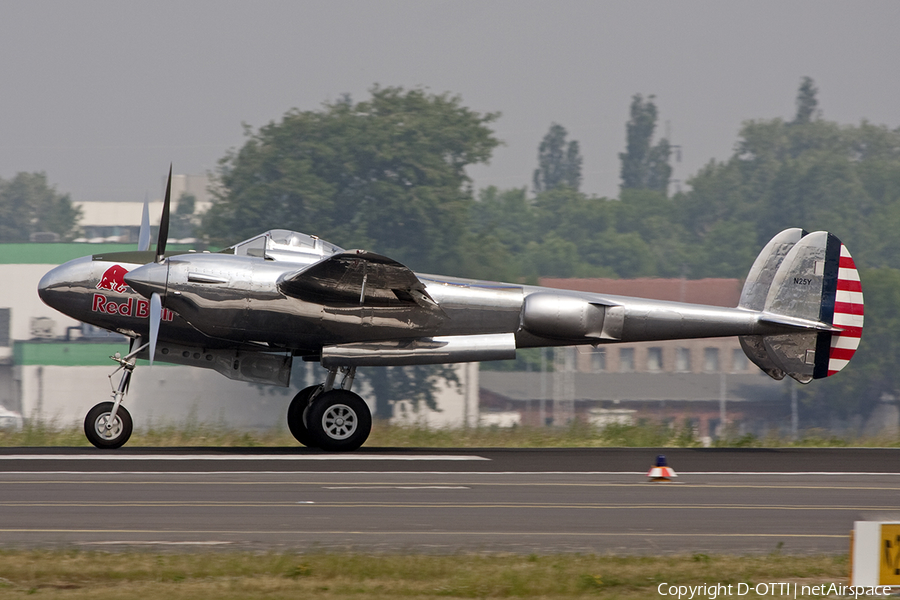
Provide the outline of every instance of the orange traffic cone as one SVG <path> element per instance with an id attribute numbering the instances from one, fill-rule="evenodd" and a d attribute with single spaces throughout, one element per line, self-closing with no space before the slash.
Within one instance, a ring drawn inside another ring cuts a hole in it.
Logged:
<path id="1" fill-rule="evenodd" d="M 677 477 L 677 475 L 671 467 L 667 466 L 666 456 L 662 455 L 658 455 L 656 459 L 656 464 L 650 468 L 647 475 L 652 482 L 668 482 L 672 478 Z"/>

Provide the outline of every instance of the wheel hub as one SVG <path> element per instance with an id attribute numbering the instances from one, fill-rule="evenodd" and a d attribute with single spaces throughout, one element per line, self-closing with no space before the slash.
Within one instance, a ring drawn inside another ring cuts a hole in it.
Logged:
<path id="1" fill-rule="evenodd" d="M 330 438 L 340 440 L 348 438 L 356 431 L 358 423 L 357 415 L 352 408 L 344 404 L 337 404 L 328 408 L 323 415 L 322 420 L 323 430 Z"/>
<path id="2" fill-rule="evenodd" d="M 122 423 L 118 416 L 110 422 L 111 413 L 107 412 L 100 415 L 95 422 L 95 430 L 98 435 L 106 439 L 115 439 L 122 433 Z"/>

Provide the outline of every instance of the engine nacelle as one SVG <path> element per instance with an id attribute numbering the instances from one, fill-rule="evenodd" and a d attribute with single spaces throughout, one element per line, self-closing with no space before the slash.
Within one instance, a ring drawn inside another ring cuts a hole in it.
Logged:
<path id="1" fill-rule="evenodd" d="M 595 339 L 619 339 L 625 314 L 620 307 L 609 307 L 575 296 L 543 292 L 529 294 L 525 299 L 521 319 L 522 328 L 535 335 L 546 338 L 572 340 Z"/>

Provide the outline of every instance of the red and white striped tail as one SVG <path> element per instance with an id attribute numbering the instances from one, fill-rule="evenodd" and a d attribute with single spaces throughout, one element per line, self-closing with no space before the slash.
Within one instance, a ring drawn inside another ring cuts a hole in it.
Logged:
<path id="1" fill-rule="evenodd" d="M 841 332 L 832 334 L 827 375 L 830 376 L 842 370 L 849 362 L 857 350 L 861 337 L 864 318 L 864 308 L 863 297 L 859 275 L 852 257 L 846 247 L 841 243 L 834 314 L 833 319 L 833 325 L 840 328 Z"/>

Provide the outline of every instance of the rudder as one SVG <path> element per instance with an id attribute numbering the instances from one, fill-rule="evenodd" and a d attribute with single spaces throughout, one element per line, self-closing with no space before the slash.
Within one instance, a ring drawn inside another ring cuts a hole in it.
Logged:
<path id="1" fill-rule="evenodd" d="M 828 363 L 823 369 L 824 376 L 830 376 L 842 370 L 849 362 L 857 350 L 861 338 L 864 319 L 864 305 L 859 274 L 854 261 L 846 247 L 841 243 L 832 324 L 840 328 L 842 332 L 832 334 L 829 346 Z"/>

